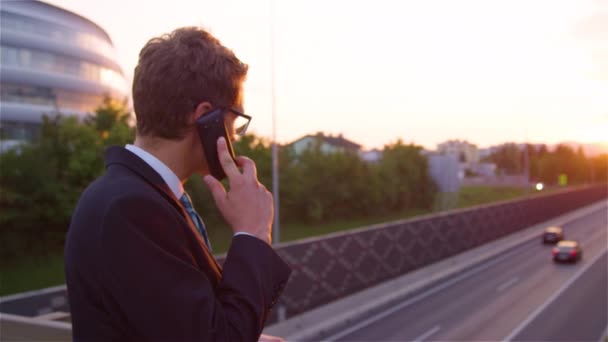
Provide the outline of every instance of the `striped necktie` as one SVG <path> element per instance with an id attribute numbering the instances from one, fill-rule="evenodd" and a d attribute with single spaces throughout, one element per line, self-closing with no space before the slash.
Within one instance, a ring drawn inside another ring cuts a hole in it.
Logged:
<path id="1" fill-rule="evenodd" d="M 204 224 L 201 218 L 198 214 L 194 209 L 190 197 L 185 191 L 179 200 L 184 206 L 194 224 L 201 235 L 210 252 L 212 250 L 211 245 L 209 240 L 207 234 Z"/>

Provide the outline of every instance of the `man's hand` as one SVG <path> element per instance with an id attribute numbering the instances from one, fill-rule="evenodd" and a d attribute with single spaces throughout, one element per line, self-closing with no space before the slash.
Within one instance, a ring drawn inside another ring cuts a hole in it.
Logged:
<path id="1" fill-rule="evenodd" d="M 262 334 L 259 339 L 258 342 L 285 342 L 285 340 L 283 338 L 270 335 L 268 335 Z"/>
<path id="2" fill-rule="evenodd" d="M 235 163 L 229 153 L 225 139 L 221 137 L 217 141 L 217 146 L 219 159 L 230 185 L 228 193 L 221 183 L 211 175 L 204 176 L 204 180 L 211 192 L 218 208 L 227 222 L 232 228 L 234 233 L 241 232 L 251 234 L 270 244 L 274 208 L 272 195 L 257 179 L 257 172 L 255 164 L 250 158 L 238 156 Z"/>

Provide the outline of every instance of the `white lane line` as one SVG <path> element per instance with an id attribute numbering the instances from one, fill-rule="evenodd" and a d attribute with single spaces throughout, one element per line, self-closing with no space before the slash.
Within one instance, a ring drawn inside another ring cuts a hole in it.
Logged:
<path id="1" fill-rule="evenodd" d="M 483 271 L 504 260 L 512 257 L 512 254 L 520 253 L 519 248 L 528 242 L 526 242 L 510 252 L 503 254 L 503 255 L 474 268 L 437 285 L 422 293 L 392 307 L 350 327 L 327 338 L 326 341 L 334 341 L 339 339 L 365 327 L 378 321 L 396 312 L 421 300 L 445 289 L 460 281 L 465 279 L 475 274 Z"/>
<path id="2" fill-rule="evenodd" d="M 598 237 L 606 233 L 608 226 L 606 226 L 605 229 L 601 230 L 590 238 L 586 240 L 585 239 L 585 244 L 581 245 L 584 247 L 589 244 L 599 239 L 598 238 Z M 603 226 L 605 225 L 601 224 L 602 227 L 605 227 Z"/>
<path id="3" fill-rule="evenodd" d="M 597 261 L 608 252 L 607 249 L 596 256 L 586 265 L 582 268 L 572 277 L 556 292 L 542 305 L 539 307 L 524 320 L 513 332 L 503 339 L 503 341 L 511 341 L 529 324 L 535 319 L 565 291 L 588 269 Z"/>
<path id="4" fill-rule="evenodd" d="M 510 251 L 505 253 L 497 257 L 495 256 L 489 257 L 493 260 L 482 262 L 483 264 L 476 266 L 457 276 L 450 277 L 450 279 L 415 296 L 391 308 L 377 314 L 329 337 L 324 340 L 328 341 L 335 341 L 354 332 L 370 325 L 388 316 L 427 297 L 453 285 L 458 282 L 485 270 L 498 263 L 506 259 L 511 258 L 513 254 L 520 253 L 519 249 L 532 241 L 536 240 L 536 235 L 518 245 L 513 247 Z M 568 223 L 575 222 L 581 218 L 576 218 L 564 222 Z M 600 211 L 601 210 L 593 211 L 593 214 Z"/>
<path id="5" fill-rule="evenodd" d="M 440 330 L 440 326 L 438 324 L 431 329 L 425 333 L 414 339 L 414 341 L 418 342 L 422 342 L 423 341 L 429 337 L 436 333 Z"/>
<path id="6" fill-rule="evenodd" d="M 497 287 L 497 292 L 501 292 L 518 282 L 520 280 L 519 277 L 515 277 L 508 281 L 509 282 L 504 283 Z"/>

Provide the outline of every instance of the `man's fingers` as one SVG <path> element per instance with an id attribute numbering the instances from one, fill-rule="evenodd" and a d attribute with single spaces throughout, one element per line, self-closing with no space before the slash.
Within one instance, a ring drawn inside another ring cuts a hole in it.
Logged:
<path id="1" fill-rule="evenodd" d="M 211 192 L 213 197 L 215 201 L 218 205 L 222 202 L 226 195 L 226 191 L 221 182 L 219 181 L 214 177 L 210 175 L 208 175 L 204 177 L 204 181 Z"/>
<path id="2" fill-rule="evenodd" d="M 227 143 L 224 137 L 220 137 L 217 142 L 217 149 L 220 163 L 223 169 L 229 180 L 241 174 L 240 173 L 228 149 Z"/>
<path id="3" fill-rule="evenodd" d="M 260 335 L 258 342 L 284 342 L 284 339 L 280 337 L 262 334 L 263 335 Z"/>
<path id="4" fill-rule="evenodd" d="M 242 168 L 243 172 L 243 176 L 244 175 L 248 178 L 253 178 L 257 180 L 257 169 L 254 161 L 247 157 L 242 156 L 238 156 L 236 160 L 238 166 Z"/>

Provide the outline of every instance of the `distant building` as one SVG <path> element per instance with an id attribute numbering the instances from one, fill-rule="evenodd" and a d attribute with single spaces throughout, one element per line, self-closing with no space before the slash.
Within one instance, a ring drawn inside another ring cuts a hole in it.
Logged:
<path id="1" fill-rule="evenodd" d="M 444 155 L 455 155 L 460 163 L 465 163 L 469 165 L 475 164 L 479 162 L 479 154 L 477 146 L 466 141 L 462 140 L 449 140 L 445 142 L 438 144 L 437 148 L 437 152 Z"/>
<path id="2" fill-rule="evenodd" d="M 496 176 L 496 164 L 494 163 L 479 163 L 473 166 L 472 165 L 471 171 L 477 175 L 486 178 L 491 178 Z"/>
<path id="3" fill-rule="evenodd" d="M 359 155 L 361 159 L 367 162 L 373 163 L 378 162 L 381 160 L 383 153 L 382 151 L 377 149 L 372 149 L 374 150 L 366 151 L 361 151 L 360 150 Z"/>
<path id="4" fill-rule="evenodd" d="M 10 140 L 30 140 L 38 136 L 43 114 L 53 115 L 57 113 L 82 117 L 100 105 L 105 94 L 120 101 L 128 97 L 128 87 L 122 70 L 116 60 L 115 50 L 111 38 L 102 28 L 93 22 L 77 14 L 40 1 L 3 1 L 0 8 L 1 56 L 0 139 L 6 142 Z"/>
<path id="5" fill-rule="evenodd" d="M 300 155 L 304 151 L 311 148 L 319 147 L 321 151 L 327 153 L 346 152 L 359 153 L 362 146 L 344 138 L 341 134 L 337 136 L 327 136 L 320 132 L 315 135 L 307 135 L 298 139 L 290 144 L 292 147 L 296 155 Z"/>
<path id="6" fill-rule="evenodd" d="M 500 149 L 500 146 L 492 146 L 486 148 L 478 149 L 478 155 L 480 159 L 481 160 L 482 160 L 487 157 L 488 157 L 493 154 Z"/>
<path id="7" fill-rule="evenodd" d="M 463 175 L 459 167 L 459 162 L 457 156 L 453 154 L 445 154 L 429 153 L 427 156 L 429 172 L 433 180 L 438 187 L 440 192 L 451 193 L 459 192 Z"/>

